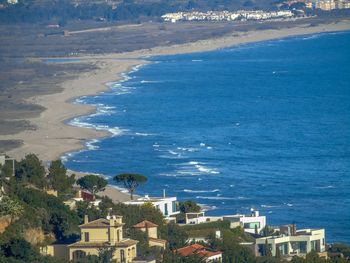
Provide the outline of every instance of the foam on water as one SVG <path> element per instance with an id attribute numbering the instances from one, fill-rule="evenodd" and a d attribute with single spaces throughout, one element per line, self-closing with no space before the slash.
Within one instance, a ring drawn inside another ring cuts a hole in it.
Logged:
<path id="1" fill-rule="evenodd" d="M 312 35 L 246 45 L 213 52 L 149 58 L 151 62 L 157 59 L 158 63 L 150 63 L 141 69 L 137 67 L 123 76 L 123 81 L 109 84 L 111 91 L 102 93 L 97 96 L 82 98 L 78 102 L 97 105 L 97 115 L 75 120 L 77 124 L 88 128 L 105 130 L 112 129 L 121 136 L 108 137 L 90 145 L 92 152 L 88 149 L 66 157 L 68 168 L 112 175 L 120 172 L 133 171 L 145 174 L 150 180 L 138 190 L 141 194 L 160 195 L 159 191 L 167 185 L 167 196 L 176 195 L 179 200 L 190 197 L 217 209 L 208 211 L 208 215 L 249 212 L 249 207 L 256 206 L 269 216 L 268 221 L 272 224 L 288 223 L 295 220 L 300 227 L 326 227 L 328 240 L 350 242 L 350 224 L 343 221 L 345 213 L 350 212 L 346 196 L 350 196 L 349 161 L 349 136 L 350 94 L 347 85 L 350 81 L 350 73 L 348 48 L 350 44 L 349 33 L 335 35 L 326 34 L 316 38 Z M 316 204 L 321 204 L 323 208 L 321 217 Z M 193 63 L 201 59 L 206 63 Z M 221 192 L 210 192 L 218 188 Z M 207 191 L 196 193 L 190 191 Z"/>
<path id="2" fill-rule="evenodd" d="M 187 193 L 213 193 L 221 191 L 219 189 L 209 190 L 198 190 L 184 189 L 183 191 Z"/>

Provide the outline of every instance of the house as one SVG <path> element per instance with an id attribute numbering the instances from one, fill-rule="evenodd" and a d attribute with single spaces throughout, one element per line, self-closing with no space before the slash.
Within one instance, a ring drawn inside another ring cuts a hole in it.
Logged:
<path id="1" fill-rule="evenodd" d="M 155 246 L 160 247 L 164 249 L 166 248 L 166 245 L 167 241 L 162 239 L 159 239 L 158 236 L 158 225 L 155 224 L 147 220 L 145 220 L 133 226 L 134 229 L 137 229 L 141 231 L 146 233 L 148 238 L 148 242 L 150 247 Z"/>
<path id="2" fill-rule="evenodd" d="M 68 259 L 73 261 L 82 259 L 89 255 L 98 255 L 100 249 L 107 248 L 115 248 L 113 259 L 117 262 L 126 263 L 132 262 L 133 259 L 136 258 L 137 252 L 137 246 L 138 241 L 126 238 L 123 237 L 123 228 L 124 224 L 122 221 L 122 216 L 108 216 L 106 219 L 102 218 L 89 222 L 87 217 L 85 215 L 84 224 L 80 225 L 81 236 L 80 241 L 74 243 L 67 246 L 68 250 Z"/>
<path id="3" fill-rule="evenodd" d="M 288 225 L 286 226 L 281 226 L 277 234 L 270 236 L 258 238 L 256 240 L 256 244 L 258 247 L 258 255 L 263 256 L 269 251 L 271 252 L 272 256 L 276 256 L 276 254 L 286 257 L 291 257 L 296 255 L 300 256 L 304 256 L 311 251 L 315 251 L 319 253 L 320 257 L 325 257 L 327 256 L 325 244 L 325 229 L 304 229 L 296 230 L 296 225 Z"/>
<path id="4" fill-rule="evenodd" d="M 220 230 L 214 229 L 208 229 L 204 230 L 197 230 L 187 231 L 188 236 L 187 243 L 201 243 L 199 242 L 207 243 L 208 241 L 208 237 L 211 235 L 216 237 L 214 238 L 220 239 L 222 238 L 222 234 Z"/>
<path id="5" fill-rule="evenodd" d="M 187 213 L 186 212 L 185 221 L 186 224 L 197 224 L 209 222 L 220 221 L 226 220 L 230 222 L 230 228 L 242 227 L 246 233 L 257 234 L 261 232 L 265 228 L 266 224 L 266 216 L 261 216 L 257 210 L 252 210 L 251 214 L 247 215 L 239 214 L 232 215 L 216 216 L 205 216 L 205 212 Z"/>
<path id="6" fill-rule="evenodd" d="M 203 212 L 190 212 L 185 214 L 185 224 L 197 224 L 204 223 L 208 221 L 205 216 L 205 212 L 201 211 Z"/>
<path id="7" fill-rule="evenodd" d="M 138 198 L 135 200 L 124 202 L 125 204 L 132 205 L 143 205 L 147 203 L 151 203 L 155 208 L 159 209 L 164 216 L 167 220 L 174 220 L 173 216 L 174 216 L 180 213 L 177 208 L 177 198 L 175 197 L 166 197 L 164 192 L 162 197 L 148 197 L 150 196 L 146 195 L 143 197 Z"/>
<path id="8" fill-rule="evenodd" d="M 247 215 L 238 214 L 236 215 L 231 215 L 223 216 L 223 220 L 227 220 L 230 221 L 230 228 L 235 228 L 239 226 L 243 228 L 245 232 L 253 234 L 258 234 L 265 228 L 266 224 L 266 218 L 265 216 L 261 216 L 257 210 L 252 210 L 251 214 Z"/>
<path id="9" fill-rule="evenodd" d="M 76 193 L 74 198 L 71 198 L 63 202 L 65 205 L 69 206 L 71 210 L 74 210 L 76 208 L 76 204 L 77 202 L 81 202 L 83 201 L 88 202 L 92 205 L 96 207 L 98 207 L 100 202 L 103 200 L 99 199 L 95 199 L 93 195 L 90 193 L 83 191 L 80 189 L 78 189 Z"/>
<path id="10" fill-rule="evenodd" d="M 183 247 L 173 252 L 175 252 L 180 255 L 184 257 L 186 257 L 192 255 L 197 255 L 205 259 L 206 262 L 222 262 L 222 252 L 218 251 L 214 251 L 203 246 L 199 244 L 194 244 L 189 246 Z"/>

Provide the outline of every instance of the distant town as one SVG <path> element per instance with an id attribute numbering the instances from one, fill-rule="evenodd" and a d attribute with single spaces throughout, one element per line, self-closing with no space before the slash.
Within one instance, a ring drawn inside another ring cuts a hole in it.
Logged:
<path id="1" fill-rule="evenodd" d="M 314 10 L 319 9 L 325 11 L 329 11 L 337 9 L 350 9 L 350 1 L 346 0 L 319 0 L 315 1 L 303 0 L 294 0 L 292 1 L 286 1 L 277 5 L 281 10 L 277 11 L 249 10 L 241 10 L 232 12 L 227 10 L 223 11 L 211 11 L 203 12 L 197 11 L 168 13 L 162 16 L 163 20 L 167 22 L 188 21 L 243 21 L 254 20 L 259 21 L 277 19 L 287 19 L 305 14 L 301 7 Z M 290 10 L 282 10 L 286 8 Z"/>
<path id="2" fill-rule="evenodd" d="M 167 22 L 188 21 L 227 21 L 248 20 L 262 20 L 290 18 L 293 17 L 293 13 L 289 10 L 283 11 L 277 11 L 267 12 L 259 10 L 260 11 L 253 11 L 241 10 L 236 12 L 222 11 L 216 11 L 200 12 L 196 11 L 192 12 L 185 12 L 169 13 L 162 16 L 163 20 Z"/>

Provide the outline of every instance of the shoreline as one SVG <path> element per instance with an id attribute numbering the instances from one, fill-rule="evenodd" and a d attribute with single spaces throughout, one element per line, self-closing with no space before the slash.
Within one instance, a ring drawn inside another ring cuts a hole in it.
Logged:
<path id="1" fill-rule="evenodd" d="M 246 44 L 278 39 L 316 34 L 344 31 L 350 30 L 350 19 L 334 24 L 324 24 L 311 27 L 307 25 L 276 30 L 273 29 L 243 32 L 233 32 L 228 35 L 215 39 L 201 40 L 196 42 L 170 46 L 162 46 L 129 52 L 115 54 L 93 55 L 65 58 L 70 61 L 65 63 L 89 63 L 95 65 L 98 69 L 80 75 L 76 78 L 68 80 L 62 83 L 63 92 L 47 95 L 30 97 L 28 101 L 42 106 L 46 109 L 38 116 L 28 120 L 36 126 L 36 130 L 26 130 L 16 134 L 1 136 L 7 140 L 23 140 L 23 145 L 7 152 L 7 154 L 17 159 L 24 157 L 27 153 L 34 153 L 46 163 L 59 158 L 68 153 L 86 148 L 85 141 L 109 136 L 109 132 L 104 130 L 98 130 L 85 127 L 71 126 L 66 122 L 80 116 L 85 116 L 96 112 L 97 106 L 75 103 L 76 98 L 93 95 L 110 90 L 108 83 L 122 81 L 123 75 L 131 71 L 134 66 L 152 63 L 144 59 L 147 57 L 204 52 Z M 127 194 L 109 185 L 107 196 L 112 197 L 118 196 L 119 200 L 123 199 Z M 77 174 L 84 174 L 79 172 L 73 172 Z"/>

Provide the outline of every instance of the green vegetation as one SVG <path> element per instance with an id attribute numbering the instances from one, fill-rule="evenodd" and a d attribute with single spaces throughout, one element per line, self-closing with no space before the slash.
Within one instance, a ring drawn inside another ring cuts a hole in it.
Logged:
<path id="1" fill-rule="evenodd" d="M 58 193 L 62 194 L 72 192 L 72 185 L 74 184 L 75 180 L 75 175 L 68 176 L 67 174 L 67 170 L 64 166 L 60 159 L 55 161 L 52 161 L 49 168 L 49 174 L 47 175 L 47 179 L 50 187 L 55 190 L 59 192 Z"/>
<path id="2" fill-rule="evenodd" d="M 78 240 L 80 232 L 78 226 L 83 223 L 85 214 L 92 220 L 112 214 L 123 216 L 124 228 L 124 236 L 138 240 L 138 256 L 142 258 L 153 256 L 157 258 L 158 262 L 173 263 L 202 263 L 204 259 L 195 255 L 187 257 L 182 257 L 175 253 L 176 249 L 186 246 L 189 237 L 197 236 L 206 237 L 206 244 L 210 249 L 223 251 L 223 263 L 277 263 L 285 262 L 283 257 L 272 257 L 268 255 L 263 257 L 255 257 L 250 247 L 240 245 L 241 242 L 253 241 L 252 237 L 244 232 L 242 228 L 230 229 L 229 222 L 225 221 L 210 222 L 197 225 L 181 226 L 174 223 L 165 223 L 162 213 L 150 203 L 140 206 L 125 205 L 121 203 L 115 204 L 107 197 L 102 197 L 98 207 L 94 206 L 87 202 L 78 202 L 74 211 L 63 203 L 70 196 L 65 193 L 73 191 L 74 176 L 67 177 L 65 166 L 59 161 L 52 161 L 47 175 L 41 161 L 34 155 L 30 154 L 16 164 L 16 177 L 4 176 L 11 173 L 6 166 L 0 168 L 1 178 L 5 178 L 6 190 L 0 200 L 0 224 L 8 224 L 0 231 L 0 263 L 21 263 L 30 262 L 63 263 L 64 261 L 41 255 L 39 249 L 53 243 L 72 243 Z M 343 244 L 333 244 L 329 251 L 334 254 L 334 258 L 328 260 L 322 259 L 314 252 L 309 253 L 305 259 L 297 257 L 292 258 L 292 263 L 346 263 L 350 253 L 350 247 Z M 147 234 L 131 227 L 144 220 L 149 220 L 159 226 L 158 237 L 168 241 L 167 247 L 165 251 L 159 248 L 149 247 Z M 101 248 L 98 256 L 90 256 L 80 262 L 99 263 L 110 262 L 113 251 L 109 248 Z M 82 186 L 96 195 L 97 189 L 103 189 L 106 185 L 92 176 L 87 176 L 87 180 L 80 180 Z M 182 212 L 191 211 L 198 211 L 198 206 L 194 203 L 189 201 L 180 203 Z M 56 189 L 60 193 L 57 197 L 46 193 L 46 187 Z M 221 230 L 221 239 L 214 234 L 216 230 Z M 266 228 L 266 233 L 270 230 Z"/>
<path id="3" fill-rule="evenodd" d="M 28 154 L 20 162 L 16 162 L 15 169 L 15 173 L 16 179 L 17 179 L 22 182 L 27 183 L 33 184 L 35 186 L 41 188 L 43 188 L 47 186 L 47 182 L 45 179 L 45 168 L 42 163 L 36 155 L 32 154 Z"/>
<path id="4" fill-rule="evenodd" d="M 97 193 L 104 190 L 108 183 L 105 179 L 99 176 L 95 175 L 87 175 L 83 177 L 82 177 L 77 180 L 77 184 L 83 189 L 87 190 L 88 191 L 95 197 L 96 193 Z"/>
<path id="5" fill-rule="evenodd" d="M 179 203 L 179 209 L 181 213 L 199 212 L 201 211 L 201 207 L 196 203 L 190 200 L 186 200 L 188 201 L 180 202 Z"/>
<path id="6" fill-rule="evenodd" d="M 182 227 L 187 231 L 194 230 L 212 229 L 224 230 L 225 229 L 230 229 L 230 222 L 225 220 L 226 221 L 219 221 L 203 223 L 195 225 L 188 225 Z"/>
<path id="7" fill-rule="evenodd" d="M 17 218 L 23 214 L 23 206 L 18 201 L 7 196 L 4 196 L 1 201 L 0 204 L 0 216 L 10 216 L 12 222 L 15 218 Z"/>
<path id="8" fill-rule="evenodd" d="M 143 176 L 145 175 L 135 174 L 122 174 L 115 176 L 113 179 L 118 183 L 122 183 L 127 190 L 129 191 L 131 200 L 133 200 L 133 195 L 136 189 L 141 185 L 147 182 L 147 177 Z"/>

